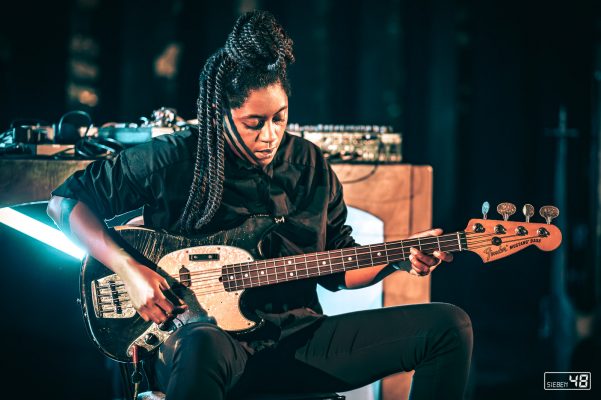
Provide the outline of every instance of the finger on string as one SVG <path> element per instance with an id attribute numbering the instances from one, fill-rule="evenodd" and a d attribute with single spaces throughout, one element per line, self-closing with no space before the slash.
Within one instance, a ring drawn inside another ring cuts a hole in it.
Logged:
<path id="1" fill-rule="evenodd" d="M 414 248 L 411 248 L 411 255 L 416 259 L 420 261 L 428 267 L 435 264 L 438 260 L 436 258 L 428 255 Z"/>
<path id="2" fill-rule="evenodd" d="M 413 268 L 415 268 L 421 271 L 424 271 L 428 269 L 428 266 L 420 260 L 416 258 L 414 257 L 416 256 L 411 255 L 409 258 L 411 262 Z"/>
<path id="3" fill-rule="evenodd" d="M 454 256 L 453 255 L 452 253 L 446 252 L 434 251 L 433 253 L 434 257 L 438 258 L 441 261 L 449 262 L 453 261 Z"/>

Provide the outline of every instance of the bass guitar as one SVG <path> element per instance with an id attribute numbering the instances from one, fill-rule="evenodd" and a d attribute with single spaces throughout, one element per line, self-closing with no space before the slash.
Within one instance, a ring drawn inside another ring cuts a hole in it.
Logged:
<path id="1" fill-rule="evenodd" d="M 265 216 L 253 216 L 236 228 L 200 237 L 186 237 L 164 233 L 141 227 L 121 226 L 114 228 L 127 250 L 141 262 L 167 278 L 173 293 L 188 304 L 186 311 L 167 323 L 159 325 L 144 321 L 135 310 L 119 276 L 89 255 L 83 261 L 80 277 L 81 305 L 86 327 L 91 339 L 104 354 L 115 360 L 123 362 L 131 361 L 134 345 L 141 351 L 140 358 L 150 354 L 177 328 L 192 321 L 211 321 L 235 336 L 242 336 L 260 327 L 263 321 L 245 306 L 245 289 L 332 274 L 344 271 L 407 260 L 412 246 L 429 255 L 437 250 L 447 252 L 468 251 L 477 253 L 486 263 L 512 255 L 532 245 L 546 252 L 556 249 L 561 243 L 562 235 L 559 229 L 549 222 L 558 215 L 558 210 L 551 206 L 541 207 L 540 214 L 546 219 L 546 223 L 535 223 L 528 221 L 534 213 L 531 205 L 524 207 L 525 222 L 508 221 L 508 217 L 515 212 L 515 206 L 503 202 L 498 208 L 504 220 L 471 219 L 464 230 L 439 236 L 425 237 L 269 259 L 262 259 L 261 241 L 284 220 Z"/>

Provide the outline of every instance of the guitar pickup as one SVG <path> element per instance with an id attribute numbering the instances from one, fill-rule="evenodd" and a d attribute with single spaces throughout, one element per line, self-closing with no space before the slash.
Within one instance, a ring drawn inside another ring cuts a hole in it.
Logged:
<path id="1" fill-rule="evenodd" d="M 209 253 L 205 254 L 190 254 L 189 257 L 189 261 L 216 261 L 220 259 L 219 254 L 220 253 Z"/>

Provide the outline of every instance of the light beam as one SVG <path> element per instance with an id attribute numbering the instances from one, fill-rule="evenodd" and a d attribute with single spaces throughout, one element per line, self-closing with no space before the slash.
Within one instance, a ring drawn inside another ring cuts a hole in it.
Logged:
<path id="1" fill-rule="evenodd" d="M 37 220 L 8 207 L 0 208 L 0 222 L 31 237 L 57 249 L 77 259 L 82 260 L 85 254 L 85 252 L 74 244 L 59 230 L 51 227 Z"/>

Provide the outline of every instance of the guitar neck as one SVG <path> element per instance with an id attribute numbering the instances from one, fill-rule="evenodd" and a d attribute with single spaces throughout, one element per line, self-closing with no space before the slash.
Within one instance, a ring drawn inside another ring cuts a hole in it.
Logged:
<path id="1" fill-rule="evenodd" d="M 223 266 L 222 278 L 226 291 L 233 291 L 291 281 L 329 275 L 350 270 L 403 261 L 409 258 L 411 248 L 415 248 L 427 254 L 431 254 L 435 251 L 453 252 L 467 250 L 467 239 L 464 230 L 449 234 L 389 242 L 378 244 L 368 245 L 272 259 L 251 261 L 237 264 Z"/>

